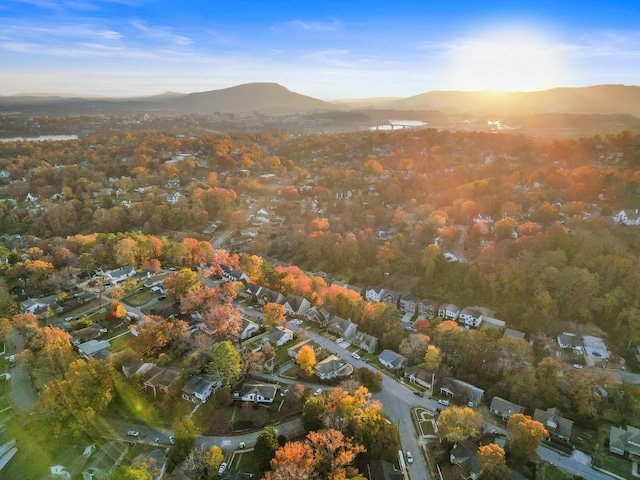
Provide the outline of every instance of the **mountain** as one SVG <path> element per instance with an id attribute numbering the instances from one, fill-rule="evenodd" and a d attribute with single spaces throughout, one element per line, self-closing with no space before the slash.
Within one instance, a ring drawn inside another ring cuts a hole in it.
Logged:
<path id="1" fill-rule="evenodd" d="M 596 85 L 596 86 L 573 88 L 556 88 L 542 91 L 526 92 L 479 92 L 457 91 L 433 91 L 387 103 L 385 108 L 392 108 L 410 110 L 438 110 L 450 114 L 469 114 L 530 115 L 548 113 L 597 114 L 629 114 L 640 116 L 640 87 L 621 85 Z"/>
<path id="2" fill-rule="evenodd" d="M 224 89 L 191 94 L 172 103 L 175 108 L 192 113 L 212 113 L 216 111 L 232 113 L 239 113 L 258 112 L 268 114 L 289 114 L 316 111 L 327 111 L 339 109 L 336 105 L 307 96 L 292 92 L 286 88 L 276 83 L 250 83 Z"/>

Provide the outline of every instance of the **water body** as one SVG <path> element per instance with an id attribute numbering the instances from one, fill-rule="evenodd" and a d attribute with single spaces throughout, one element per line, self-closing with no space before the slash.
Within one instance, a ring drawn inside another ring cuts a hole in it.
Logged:
<path id="1" fill-rule="evenodd" d="M 397 129 L 410 128 L 423 127 L 429 125 L 423 121 L 415 120 L 389 120 L 387 124 L 383 124 L 375 126 L 370 128 L 372 130 L 393 130 Z"/>
<path id="2" fill-rule="evenodd" d="M 36 137 L 20 137 L 4 138 L 0 138 L 0 142 L 7 143 L 5 142 L 9 142 L 30 141 L 28 142 L 37 141 L 54 141 L 77 140 L 79 135 L 43 135 Z"/>

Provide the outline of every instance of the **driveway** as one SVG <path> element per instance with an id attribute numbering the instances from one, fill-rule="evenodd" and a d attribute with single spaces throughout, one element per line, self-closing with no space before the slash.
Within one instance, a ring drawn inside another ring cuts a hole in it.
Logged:
<path id="1" fill-rule="evenodd" d="M 577 461 L 567 456 L 549 448 L 541 444 L 537 451 L 541 458 L 545 461 L 553 464 L 558 468 L 569 474 L 578 475 L 588 480 L 611 480 L 616 478 L 598 471 L 589 466 Z"/>

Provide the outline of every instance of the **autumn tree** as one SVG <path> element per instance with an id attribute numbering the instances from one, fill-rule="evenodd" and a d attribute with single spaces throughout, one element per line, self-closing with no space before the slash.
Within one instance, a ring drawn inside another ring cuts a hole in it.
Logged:
<path id="1" fill-rule="evenodd" d="M 286 311 L 284 305 L 279 304 L 271 302 L 265 304 L 262 310 L 265 320 L 264 324 L 271 326 L 277 326 L 282 324 L 286 322 L 285 313 Z"/>
<path id="2" fill-rule="evenodd" d="M 400 344 L 399 349 L 399 353 L 405 356 L 411 364 L 415 364 L 424 358 L 430 339 L 428 336 L 420 333 L 414 333 L 405 338 Z"/>
<path id="3" fill-rule="evenodd" d="M 271 470 L 265 474 L 264 480 L 315 479 L 315 460 L 313 452 L 310 446 L 306 443 L 297 441 L 295 442 L 289 442 L 274 452 L 274 458 L 270 461 Z"/>
<path id="4" fill-rule="evenodd" d="M 505 451 L 499 446 L 491 442 L 490 444 L 479 447 L 478 452 L 478 459 L 482 468 L 482 478 L 488 480 L 506 480 L 509 476 L 510 471 L 506 464 L 505 455 Z"/>
<path id="5" fill-rule="evenodd" d="M 178 356 L 186 350 L 190 336 L 190 332 L 188 324 L 181 320 L 167 320 L 158 316 L 145 316 L 138 324 L 128 326 L 132 331 L 135 330 L 137 334 L 128 342 L 131 348 L 147 356 L 157 356 L 162 353 L 167 353 L 172 356 Z"/>
<path id="6" fill-rule="evenodd" d="M 296 360 L 301 369 L 308 375 L 312 375 L 314 367 L 316 363 L 316 358 L 314 349 L 308 345 L 303 345 L 298 352 L 297 358 Z"/>
<path id="7" fill-rule="evenodd" d="M 438 430 L 437 434 L 439 439 L 454 443 L 477 434 L 478 430 L 477 424 L 478 420 L 478 414 L 473 409 L 466 407 L 451 407 L 441 412 L 438 421 Z"/>
<path id="8" fill-rule="evenodd" d="M 198 435 L 193 419 L 187 415 L 175 420 L 172 426 L 174 432 L 175 442 L 173 446 L 169 451 L 168 456 L 168 465 L 172 468 L 186 458 L 189 453 L 194 449 Z"/>
<path id="9" fill-rule="evenodd" d="M 62 379 L 66 378 L 69 365 L 76 356 L 71 343 L 71 335 L 59 328 L 45 327 L 36 332 L 27 345 L 34 354 L 34 366 L 38 375 L 45 381 L 51 378 L 58 379 Z"/>
<path id="10" fill-rule="evenodd" d="M 507 424 L 508 444 L 508 450 L 511 455 L 520 460 L 531 460 L 537 456 L 537 449 L 543 440 L 548 437 L 548 432 L 540 422 L 534 420 L 529 416 L 521 414 L 515 414 L 510 417 Z"/>
<path id="11" fill-rule="evenodd" d="M 439 368 L 442 361 L 440 349 L 434 345 L 428 345 L 425 353 L 419 366 L 430 372 L 435 372 Z"/>
<path id="12" fill-rule="evenodd" d="M 68 432 L 75 436 L 93 432 L 96 418 L 109 404 L 113 397 L 113 368 L 111 364 L 102 363 L 94 359 L 85 360 L 79 359 L 70 364 L 66 378 L 52 381 L 46 385 L 35 406 L 36 418 L 48 427 L 48 432 L 55 437 L 63 436 Z"/>
<path id="13" fill-rule="evenodd" d="M 376 370 L 372 370 L 368 368 L 364 367 L 364 368 L 359 369 L 357 374 L 360 381 L 362 385 L 366 387 L 370 391 L 377 392 L 382 390 L 382 374 Z"/>
<path id="14" fill-rule="evenodd" d="M 217 346 L 213 352 L 211 361 L 209 365 L 212 372 L 213 372 L 222 380 L 224 384 L 233 385 L 240 377 L 242 373 L 242 369 L 241 356 L 229 341 L 223 341 Z"/>
<path id="15" fill-rule="evenodd" d="M 164 283 L 165 289 L 169 294 L 173 296 L 176 301 L 185 296 L 190 292 L 198 289 L 199 283 L 195 272 L 190 269 L 181 269 L 180 271 L 173 274 L 166 278 Z"/>

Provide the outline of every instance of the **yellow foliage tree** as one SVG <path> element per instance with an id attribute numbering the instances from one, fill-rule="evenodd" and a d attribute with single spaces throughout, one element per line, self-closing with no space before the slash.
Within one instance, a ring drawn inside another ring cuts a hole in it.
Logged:
<path id="1" fill-rule="evenodd" d="M 313 368 L 316 364 L 316 358 L 315 353 L 312 347 L 308 345 L 304 345 L 299 351 L 297 357 L 297 362 L 301 368 L 307 375 L 311 375 L 313 372 Z"/>
<path id="2" fill-rule="evenodd" d="M 438 436 L 441 440 L 445 440 L 451 442 L 457 442 L 468 437 L 478 434 L 477 421 L 478 414 L 473 409 L 466 407 L 451 407 L 441 412 L 438 421 Z"/>

